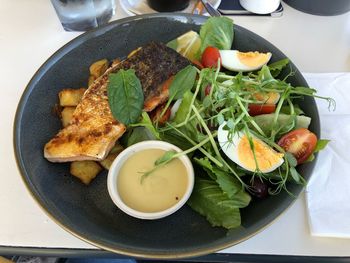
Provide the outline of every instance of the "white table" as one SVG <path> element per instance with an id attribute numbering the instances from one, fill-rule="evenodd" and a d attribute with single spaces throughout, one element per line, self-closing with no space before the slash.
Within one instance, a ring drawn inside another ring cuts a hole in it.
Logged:
<path id="1" fill-rule="evenodd" d="M 1 101 L 0 106 L 1 121 L 0 152 L 1 181 L 0 186 L 0 246 L 16 247 L 51 248 L 82 248 L 91 249 L 96 248 L 69 234 L 49 219 L 34 201 L 24 186 L 15 162 L 12 142 L 13 124 L 17 104 L 22 93 L 30 79 L 43 62 L 58 49 L 63 45 L 80 34 L 63 31 L 49 0 L 0 0 L 0 75 L 1 79 L 0 96 Z M 296 65 L 303 72 L 350 72 L 350 13 L 332 17 L 323 17 L 304 14 L 285 5 L 284 15 L 280 18 L 260 17 L 246 17 L 240 16 L 232 17 L 236 23 L 262 36 L 281 49 Z M 309 233 L 304 196 L 302 194 L 290 209 L 263 231 L 250 239 L 220 252 L 229 253 L 293 255 L 326 256 L 350 256 L 350 239 L 322 238 L 312 237 Z M 113 20 L 126 16 L 117 3 L 117 13 Z"/>

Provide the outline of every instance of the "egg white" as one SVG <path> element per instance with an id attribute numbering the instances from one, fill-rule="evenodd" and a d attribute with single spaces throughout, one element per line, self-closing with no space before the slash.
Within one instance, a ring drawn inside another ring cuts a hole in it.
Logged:
<path id="1" fill-rule="evenodd" d="M 218 141 L 221 148 L 227 157 L 229 158 L 238 165 L 247 170 L 252 172 L 256 171 L 252 169 L 240 161 L 238 154 L 238 145 L 240 141 L 245 134 L 241 131 L 234 134 L 230 140 L 230 142 L 228 138 L 229 134 L 229 130 L 224 130 L 224 126 L 226 125 L 226 122 L 225 122 L 219 126 L 218 131 Z M 274 164 L 270 167 L 266 169 L 260 169 L 261 172 L 266 173 L 270 172 L 274 170 L 280 166 L 284 161 L 282 157 L 278 160 L 278 162 Z M 253 139 L 259 140 L 262 144 L 266 144 L 260 140 L 256 138 Z"/>
<path id="2" fill-rule="evenodd" d="M 170 118 L 168 119 L 172 120 L 174 119 L 179 108 L 182 102 L 182 99 L 178 99 L 171 108 Z"/>
<path id="3" fill-rule="evenodd" d="M 272 55 L 269 51 L 267 54 L 268 54 L 268 60 L 264 63 L 257 65 L 253 66 L 253 67 L 243 64 L 240 60 L 237 54 L 241 51 L 235 50 L 219 50 L 220 54 L 221 62 L 222 66 L 229 70 L 238 72 L 240 71 L 244 72 L 257 70 L 259 69 L 269 61 Z"/>

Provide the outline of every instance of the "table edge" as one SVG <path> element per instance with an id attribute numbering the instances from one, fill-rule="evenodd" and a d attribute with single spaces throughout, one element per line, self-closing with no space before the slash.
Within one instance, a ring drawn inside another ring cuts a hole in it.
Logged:
<path id="1" fill-rule="evenodd" d="M 248 262 L 256 263 L 285 262 L 283 263 L 306 262 L 317 262 L 321 263 L 326 262 L 350 262 L 350 256 L 317 256 L 295 255 L 260 254 L 226 253 L 214 253 L 212 254 L 191 258 L 180 259 L 184 262 L 235 262 L 250 263 Z M 130 257 L 98 249 L 62 248 L 29 247 L 0 246 L 0 255 L 34 256 L 68 258 L 99 258 L 122 259 L 133 259 Z"/>

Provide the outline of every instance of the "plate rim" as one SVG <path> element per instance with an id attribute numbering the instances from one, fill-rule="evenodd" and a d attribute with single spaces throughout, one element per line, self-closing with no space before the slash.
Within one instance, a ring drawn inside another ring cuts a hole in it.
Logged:
<path id="1" fill-rule="evenodd" d="M 52 214 L 42 200 L 40 195 L 36 189 L 35 185 L 30 182 L 27 170 L 23 160 L 22 153 L 20 147 L 20 134 L 21 132 L 20 125 L 27 99 L 30 95 L 36 84 L 47 71 L 53 63 L 60 59 L 62 55 L 67 53 L 81 43 L 90 38 L 101 35 L 122 25 L 137 20 L 155 18 L 179 18 L 182 22 L 181 18 L 193 19 L 194 24 L 205 22 L 209 17 L 201 15 L 196 15 L 185 13 L 155 13 L 151 14 L 146 14 L 128 17 L 113 21 L 103 26 L 84 33 L 74 38 L 54 52 L 38 69 L 33 75 L 24 90 L 18 103 L 13 124 L 13 144 L 16 163 L 22 179 L 28 191 L 35 201 L 46 215 L 64 230 L 76 237 L 94 246 L 111 252 L 134 257 L 139 258 L 166 259 L 176 259 L 201 256 L 222 250 L 235 245 L 244 241 L 259 233 L 272 224 L 293 205 L 297 198 L 292 199 L 288 205 L 272 220 L 250 234 L 238 240 L 220 242 L 209 247 L 199 248 L 189 251 L 184 251 L 180 253 L 141 253 L 133 248 L 118 248 L 107 246 L 91 240 L 87 237 L 79 233 L 75 230 L 61 222 Z M 274 48 L 283 53 L 283 52 L 266 39 L 247 29 L 234 23 L 235 28 L 237 27 L 258 39 L 262 39 L 270 44 Z M 291 63 L 302 78 L 301 80 L 308 86 L 303 76 L 291 61 Z M 318 128 L 319 126 L 319 114 L 315 103 L 317 114 L 315 121 Z M 316 158 L 312 164 L 311 170 L 313 170 L 318 158 L 316 154 Z M 302 186 L 297 195 L 306 189 Z M 320 134 L 319 128 L 316 133 Z"/>

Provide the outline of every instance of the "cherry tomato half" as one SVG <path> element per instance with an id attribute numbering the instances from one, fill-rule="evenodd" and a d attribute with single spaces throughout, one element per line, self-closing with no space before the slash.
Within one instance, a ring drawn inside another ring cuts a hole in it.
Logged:
<path id="1" fill-rule="evenodd" d="M 252 117 L 253 116 L 264 114 L 267 114 L 275 112 L 276 108 L 276 105 L 274 104 L 249 104 L 248 107 L 249 113 Z"/>
<path id="2" fill-rule="evenodd" d="M 279 145 L 286 151 L 293 154 L 297 160 L 298 164 L 302 163 L 308 159 L 315 149 L 317 142 L 317 138 L 315 134 L 305 128 L 300 128 L 290 132 L 286 134 L 278 141 L 278 145 Z"/>
<path id="3" fill-rule="evenodd" d="M 201 61 L 202 65 L 206 68 L 216 68 L 218 64 L 218 61 L 220 57 L 219 49 L 215 47 L 208 46 L 204 51 L 202 55 L 202 59 Z"/>

